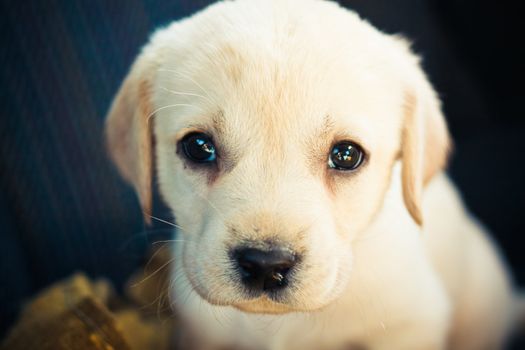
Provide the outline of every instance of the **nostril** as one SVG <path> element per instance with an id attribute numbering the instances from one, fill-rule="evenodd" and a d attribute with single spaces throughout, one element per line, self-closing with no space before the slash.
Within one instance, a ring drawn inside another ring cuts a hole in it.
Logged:
<path id="1" fill-rule="evenodd" d="M 290 251 L 282 249 L 274 249 L 266 251 L 254 248 L 242 248 L 234 251 L 233 256 L 239 268 L 243 283 L 253 289 L 264 290 L 272 290 L 283 287 L 287 285 L 287 276 L 289 272 L 295 264 L 296 260 L 295 255 Z"/>
<path id="2" fill-rule="evenodd" d="M 257 271 L 261 268 L 252 262 L 248 261 L 247 261 L 242 258 L 237 258 L 238 265 L 243 273 L 244 277 L 250 277 L 257 274 L 260 271 Z"/>

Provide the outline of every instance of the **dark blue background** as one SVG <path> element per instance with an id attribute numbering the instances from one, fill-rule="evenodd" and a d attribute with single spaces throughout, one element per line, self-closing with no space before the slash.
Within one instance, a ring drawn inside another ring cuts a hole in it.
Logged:
<path id="1" fill-rule="evenodd" d="M 210 1 L 98 0 L 74 0 L 18 1 L 2 0 L 0 4 L 0 200 L 0 329 L 4 329 L 13 319 L 21 301 L 44 286 L 77 270 L 83 270 L 93 276 L 107 275 L 119 285 L 140 263 L 150 241 L 168 234 L 170 228 L 160 225 L 145 230 L 136 199 L 131 189 L 125 185 L 107 159 L 101 136 L 104 116 L 113 97 L 139 49 L 154 28 L 190 14 L 206 5 Z M 516 3 L 442 0 L 356 0 L 341 2 L 355 9 L 378 27 L 389 32 L 402 32 L 415 42 L 415 49 L 425 57 L 425 67 L 442 97 L 451 129 L 456 141 L 456 151 L 449 171 L 464 193 L 467 204 L 488 226 L 501 246 L 519 282 L 525 284 L 524 231 L 525 199 L 525 175 L 524 158 L 525 119 L 523 111 L 524 46 L 519 34 L 523 26 Z M 157 205 L 157 216 L 169 217 L 164 207 Z"/>

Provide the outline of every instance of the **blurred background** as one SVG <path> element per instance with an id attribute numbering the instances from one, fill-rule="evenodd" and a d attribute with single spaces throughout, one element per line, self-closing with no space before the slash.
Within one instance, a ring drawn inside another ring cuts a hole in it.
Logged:
<path id="1" fill-rule="evenodd" d="M 86 271 L 90 276 L 107 276 L 119 286 L 143 261 L 145 252 L 152 241 L 169 236 L 170 227 L 156 222 L 153 227 L 145 228 L 135 194 L 120 178 L 108 160 L 101 137 L 104 117 L 113 97 L 139 50 L 154 29 L 199 10 L 212 2 L 200 0 L 118 0 L 48 0 L 42 1 L 0 0 L 0 337 L 12 322 L 22 302 L 43 287 L 78 270 Z M 350 0 L 339 3 L 354 9 L 379 28 L 390 33 L 403 33 L 414 42 L 414 49 L 424 57 L 424 66 L 442 99 L 455 144 L 449 172 L 460 188 L 468 206 L 490 229 L 504 254 L 518 284 L 525 287 L 525 150 L 524 81 L 525 49 L 521 31 L 523 23 L 518 1 L 487 2 L 471 0 Z M 169 212 L 157 202 L 154 215 L 169 219 Z"/>

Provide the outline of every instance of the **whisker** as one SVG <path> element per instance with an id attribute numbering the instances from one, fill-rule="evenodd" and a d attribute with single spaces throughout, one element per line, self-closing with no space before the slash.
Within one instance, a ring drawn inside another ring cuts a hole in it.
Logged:
<path id="1" fill-rule="evenodd" d="M 135 287 L 143 283 L 148 280 L 170 264 L 174 262 L 176 258 L 172 258 L 158 268 L 152 273 L 140 281 L 131 285 L 131 287 Z"/>
<path id="2" fill-rule="evenodd" d="M 161 240 L 153 242 L 152 241 L 152 245 L 159 244 L 166 244 L 182 242 L 194 242 L 192 241 L 191 241 L 183 239 L 171 239 L 167 240 Z"/>
<path id="3" fill-rule="evenodd" d="M 198 108 L 197 106 L 190 104 L 178 103 L 180 104 L 173 104 L 160 107 L 156 109 L 147 116 L 147 123 L 149 126 L 150 119 L 158 112 L 164 109 L 168 108 L 181 107 L 181 106 Z"/>
<path id="4" fill-rule="evenodd" d="M 193 83 L 203 91 L 210 100 L 208 101 L 212 102 L 213 99 L 212 98 L 206 89 L 205 89 L 197 82 L 189 76 L 185 75 L 180 72 L 173 69 L 169 69 L 161 68 L 157 70 L 160 72 L 164 71 L 165 72 L 170 72 L 178 75 L 183 78 L 185 78 L 192 82 Z"/>
<path id="5" fill-rule="evenodd" d="M 119 247 L 118 250 L 122 251 L 127 248 L 129 244 L 136 240 L 141 239 L 146 239 L 149 245 L 151 240 L 155 240 L 151 237 L 156 235 L 166 237 L 168 233 L 172 234 L 173 230 L 172 228 L 159 228 L 157 229 L 151 229 L 143 230 L 135 234 L 130 235 Z"/>
<path id="6" fill-rule="evenodd" d="M 197 191 L 196 193 L 208 203 L 217 213 L 224 222 L 226 222 L 225 217 L 224 217 L 222 212 L 207 198 L 204 194 L 200 193 Z"/>
<path id="7" fill-rule="evenodd" d="M 182 92 L 169 89 L 164 87 L 160 87 L 160 89 L 161 89 L 172 94 L 177 95 L 186 96 L 190 96 L 199 97 L 204 99 L 211 103 L 213 102 L 208 98 L 205 96 L 199 94 L 186 92 Z"/>
<path id="8" fill-rule="evenodd" d="M 158 254 L 166 248 L 167 250 L 168 246 L 166 245 L 159 247 L 151 256 L 146 264 L 143 269 L 145 274 L 147 271 L 151 263 L 155 258 Z"/>
<path id="9" fill-rule="evenodd" d="M 179 229 L 184 232 L 185 231 L 181 226 L 166 220 L 160 218 L 152 215 L 148 213 L 145 212 L 143 213 L 153 219 L 163 223 L 167 224 L 176 228 Z"/>

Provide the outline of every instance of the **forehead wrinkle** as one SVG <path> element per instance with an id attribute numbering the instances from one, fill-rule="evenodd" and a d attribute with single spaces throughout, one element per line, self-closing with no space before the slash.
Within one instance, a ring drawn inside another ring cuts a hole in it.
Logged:
<path id="1" fill-rule="evenodd" d="M 335 123 L 333 119 L 330 115 L 326 115 L 323 120 L 323 124 L 314 134 L 307 138 L 304 144 L 306 151 L 307 163 L 311 173 L 315 175 L 324 174 L 324 170 L 326 166 L 328 148 L 332 144 L 335 131 Z"/>
<path id="2" fill-rule="evenodd" d="M 218 112 L 213 114 L 211 118 L 211 124 L 216 140 L 216 147 L 218 147 L 220 152 L 219 155 L 221 158 L 221 169 L 227 172 L 231 171 L 239 161 L 240 156 L 238 152 L 238 145 L 234 145 L 234 139 L 227 127 L 227 121 L 223 110 L 219 110 Z"/>
<path id="3" fill-rule="evenodd" d="M 215 132 L 217 135 L 221 135 L 225 134 L 225 126 L 226 122 L 225 121 L 224 112 L 221 110 L 217 111 L 219 112 L 213 114 L 211 119 L 212 123 L 212 127 Z"/>
<path id="4" fill-rule="evenodd" d="M 328 139 L 328 136 L 332 134 L 335 126 L 335 122 L 334 121 L 330 115 L 326 115 L 324 119 L 324 121 L 323 125 L 319 134 L 319 138 L 324 139 Z"/>

